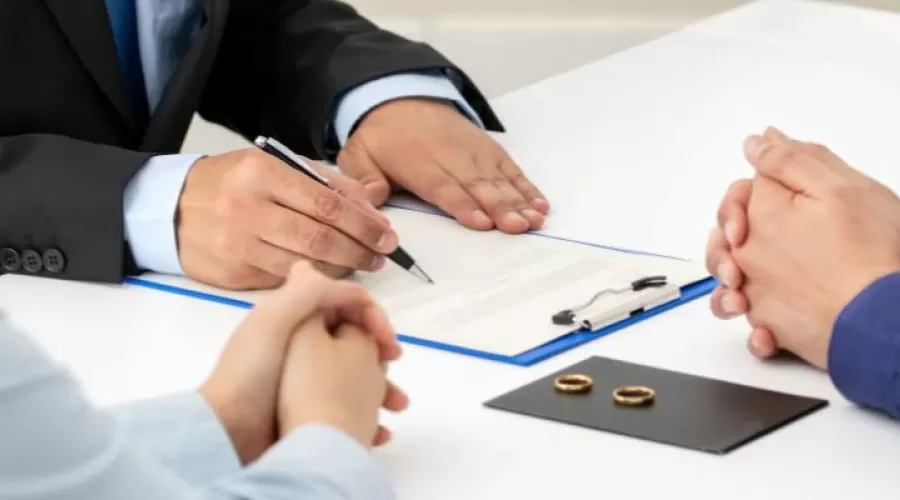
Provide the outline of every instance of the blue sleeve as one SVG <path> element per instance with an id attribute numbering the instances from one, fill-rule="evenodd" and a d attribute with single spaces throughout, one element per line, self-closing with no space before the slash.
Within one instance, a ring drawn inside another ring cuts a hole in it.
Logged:
<path id="1" fill-rule="evenodd" d="M 225 476 L 239 472 L 241 463 L 226 431 L 215 413 L 200 394 L 194 391 L 114 407 L 109 410 L 122 432 L 128 437 L 130 442 L 146 451 L 187 483 L 196 486 L 206 485 Z"/>
<path id="2" fill-rule="evenodd" d="M 900 272 L 886 276 L 874 282 L 854 298 L 843 310 L 836 321 L 829 349 L 828 360 L 829 373 L 836 387 L 848 399 L 856 404 L 885 412 L 894 418 L 900 419 L 900 306 Z"/>
<path id="3" fill-rule="evenodd" d="M 32 340 L 0 321 L 0 500 L 382 500 L 394 499 L 387 477 L 367 450 L 336 429 L 316 425 L 303 427 L 286 437 L 246 469 L 234 468 L 229 455 L 234 452 L 220 447 L 222 437 L 198 402 L 185 396 L 149 401 L 128 409 L 145 413 L 118 419 L 93 407 L 68 372 L 49 358 Z M 224 465 L 212 474 L 183 473 L 187 470 L 204 471 L 207 466 L 189 461 L 215 460 Z M 211 484 L 191 485 L 184 476 L 207 479 L 218 476 Z M 226 457 L 211 457 L 209 453 L 225 452 Z M 198 430 L 199 436 L 189 436 L 190 430 Z M 170 467 L 182 467 L 180 476 Z M 179 446 L 173 438 L 184 437 Z M 141 436 L 130 434 L 135 431 L 147 433 Z M 162 443 L 157 446 L 147 446 L 155 441 Z"/>
<path id="4" fill-rule="evenodd" d="M 139 170 L 126 187 L 123 205 L 126 241 L 129 245 L 137 267 L 143 270 L 166 274 L 183 275 L 178 253 L 175 220 L 178 203 L 188 171 L 202 155 L 164 155 L 153 157 Z"/>
<path id="5" fill-rule="evenodd" d="M 226 493 L 225 498 L 280 500 L 393 500 L 395 495 L 385 473 L 370 453 L 347 435 L 330 427 L 318 425 L 308 425 L 297 430 L 274 446 L 256 462 L 239 475 L 216 483 L 213 487 L 214 491 Z"/>
<path id="6" fill-rule="evenodd" d="M 372 109 L 384 103 L 401 98 L 418 97 L 440 99 L 454 103 L 461 112 L 482 128 L 483 124 L 477 114 L 461 94 L 450 78 L 440 73 L 402 73 L 375 80 L 362 85 L 345 94 L 338 104 L 335 114 L 333 124 L 334 131 L 341 146 L 345 144 L 360 120 Z"/>

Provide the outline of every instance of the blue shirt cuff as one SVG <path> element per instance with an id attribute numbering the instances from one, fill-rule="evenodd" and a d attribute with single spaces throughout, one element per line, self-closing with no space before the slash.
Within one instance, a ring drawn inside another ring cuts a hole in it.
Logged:
<path id="1" fill-rule="evenodd" d="M 131 444 L 142 448 L 189 485 L 196 486 L 205 486 L 223 477 L 235 474 L 241 469 L 242 465 L 227 433 L 216 414 L 198 392 L 188 392 L 114 407 L 108 410 Z"/>
<path id="2" fill-rule="evenodd" d="M 483 123 L 475 111 L 463 97 L 457 88 L 448 77 L 438 73 L 403 73 L 381 78 L 362 85 L 345 94 L 338 105 L 333 121 L 334 131 L 341 147 L 345 145 L 358 122 L 371 110 L 384 103 L 401 98 L 427 98 L 440 99 L 452 102 L 472 121 L 483 128 Z"/>
<path id="3" fill-rule="evenodd" d="M 178 253 L 175 218 L 178 203 L 188 171 L 202 155 L 162 155 L 151 158 L 130 181 L 125 190 L 123 211 L 125 223 L 125 237 L 138 268 L 158 273 L 184 275 Z"/>
<path id="4" fill-rule="evenodd" d="M 883 411 L 896 418 L 900 418 L 900 309 L 896 306 L 900 297 L 900 273 L 893 273 L 875 281 L 854 298 L 844 309 L 836 320 L 828 353 L 828 369 L 833 382 L 840 392 L 849 400 L 859 405 Z"/>

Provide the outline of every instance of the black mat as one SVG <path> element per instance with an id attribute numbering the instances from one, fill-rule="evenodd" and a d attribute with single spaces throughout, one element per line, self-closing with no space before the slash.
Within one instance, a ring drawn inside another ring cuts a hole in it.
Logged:
<path id="1" fill-rule="evenodd" d="M 525 415 L 717 454 L 723 454 L 826 406 L 828 401 L 766 390 L 599 357 L 592 357 L 485 403 L 489 407 Z M 618 387 L 631 385 L 648 386 L 656 391 L 655 404 L 645 407 L 623 407 L 613 403 L 612 392 Z M 591 393 L 577 395 L 560 394 L 554 389 L 554 380 L 559 374 L 581 373 L 592 377 L 594 384 Z"/>

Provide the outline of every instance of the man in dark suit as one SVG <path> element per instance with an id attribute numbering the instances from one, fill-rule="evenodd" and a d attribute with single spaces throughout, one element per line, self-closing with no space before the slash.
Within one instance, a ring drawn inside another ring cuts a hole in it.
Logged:
<path id="1" fill-rule="evenodd" d="M 0 272 L 117 283 L 127 274 L 149 271 L 179 274 L 226 288 L 269 288 L 280 283 L 293 262 L 306 258 L 332 274 L 379 269 L 398 240 L 385 219 L 372 207 L 386 201 L 392 185 L 405 188 L 446 211 L 469 228 L 520 233 L 540 226 L 550 206 L 503 150 L 483 131 L 503 128 L 479 91 L 461 70 L 431 48 L 381 30 L 337 0 L 4 0 L 0 7 Z M 346 176 L 321 170 L 346 197 L 339 197 L 254 147 L 217 156 L 177 154 L 195 113 L 248 137 L 271 135 L 302 155 L 337 162 Z"/>

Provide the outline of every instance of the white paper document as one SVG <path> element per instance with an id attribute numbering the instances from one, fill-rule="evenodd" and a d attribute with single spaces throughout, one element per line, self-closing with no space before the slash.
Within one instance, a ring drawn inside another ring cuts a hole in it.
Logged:
<path id="1" fill-rule="evenodd" d="M 572 331 L 578 327 L 554 325 L 551 318 L 558 311 L 579 306 L 603 289 L 627 287 L 632 281 L 651 275 L 666 275 L 670 286 L 629 293 L 603 295 L 586 311 L 606 325 L 626 318 L 633 309 L 677 299 L 680 287 L 709 277 L 703 267 L 691 262 L 622 252 L 536 235 L 507 235 L 497 231 L 479 232 L 466 229 L 453 220 L 437 215 L 397 208 L 388 208 L 383 211 L 391 220 L 403 247 L 434 280 L 435 284 L 426 284 L 389 261 L 378 273 L 359 273 L 351 278 L 363 284 L 381 304 L 398 333 L 425 340 L 505 356 L 514 356 L 536 348 Z M 143 279 L 254 303 L 269 292 L 230 292 L 202 285 L 181 277 L 146 275 Z"/>

